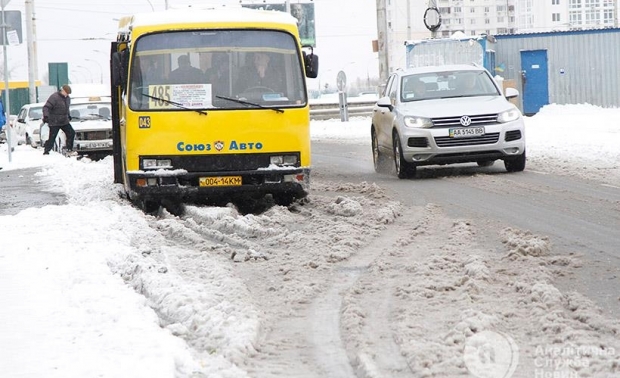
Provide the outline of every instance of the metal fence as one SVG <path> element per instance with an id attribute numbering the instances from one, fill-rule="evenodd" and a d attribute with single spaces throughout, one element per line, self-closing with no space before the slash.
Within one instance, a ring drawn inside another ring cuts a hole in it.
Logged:
<path id="1" fill-rule="evenodd" d="M 341 118 L 341 106 L 337 103 L 314 103 L 310 102 L 310 116 L 311 120 L 319 120 L 336 119 Z M 348 113 L 348 117 L 367 117 L 372 115 L 374 104 L 375 106 L 376 101 L 351 101 L 346 104 L 346 109 Z"/>

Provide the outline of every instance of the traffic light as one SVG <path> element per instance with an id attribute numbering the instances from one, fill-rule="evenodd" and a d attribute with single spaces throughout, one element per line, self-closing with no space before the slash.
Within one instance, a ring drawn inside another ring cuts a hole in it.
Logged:
<path id="1" fill-rule="evenodd" d="M 16 30 L 19 40 L 20 45 L 23 41 L 22 34 L 22 24 L 21 11 L 4 11 L 4 15 L 5 21 L 8 26 L 6 30 L 8 32 L 12 30 Z M 2 45 L 2 41 L 0 38 L 0 45 Z M 8 38 L 6 38 L 7 43 L 8 45 Z"/>

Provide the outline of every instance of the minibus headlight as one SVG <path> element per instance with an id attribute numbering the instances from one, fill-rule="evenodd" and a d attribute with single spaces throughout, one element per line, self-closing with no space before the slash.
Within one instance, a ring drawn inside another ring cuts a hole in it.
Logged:
<path id="1" fill-rule="evenodd" d="M 298 163 L 298 159 L 296 155 L 274 155 L 270 157 L 270 164 L 280 166 L 294 166 Z"/>
<path id="2" fill-rule="evenodd" d="M 148 170 L 161 169 L 165 169 L 172 168 L 172 164 L 170 159 L 143 159 L 143 169 Z"/>

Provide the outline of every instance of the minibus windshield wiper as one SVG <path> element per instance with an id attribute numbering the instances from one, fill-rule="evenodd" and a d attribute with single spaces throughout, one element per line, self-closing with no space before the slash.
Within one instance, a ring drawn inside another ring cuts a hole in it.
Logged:
<path id="1" fill-rule="evenodd" d="M 246 105 L 249 105 L 257 107 L 263 109 L 269 109 L 275 111 L 279 113 L 284 113 L 284 110 L 278 108 L 266 107 L 262 105 L 255 103 L 235 98 L 217 95 L 215 97 L 217 98 L 226 100 Z"/>
<path id="2" fill-rule="evenodd" d="M 178 107 L 179 108 L 187 110 L 191 110 L 203 115 L 207 115 L 207 112 L 199 109 L 193 109 L 186 107 L 182 104 L 172 101 L 168 100 L 158 97 L 152 96 L 148 94 L 144 93 L 142 93 L 142 95 L 149 98 L 167 103 Z"/>

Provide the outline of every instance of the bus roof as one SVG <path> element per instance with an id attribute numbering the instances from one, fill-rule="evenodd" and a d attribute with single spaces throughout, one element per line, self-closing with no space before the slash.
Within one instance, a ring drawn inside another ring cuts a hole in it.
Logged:
<path id="1" fill-rule="evenodd" d="M 296 19 L 291 15 L 285 12 L 266 10 L 260 10 L 238 7 L 216 7 L 206 8 L 186 7 L 188 8 L 171 9 L 148 13 L 141 13 L 121 18 L 119 22 L 119 34 L 130 33 L 132 28 L 146 27 L 159 29 L 174 28 L 175 25 L 206 24 L 216 24 L 224 26 L 237 25 L 245 23 L 284 24 L 296 27 Z"/>

